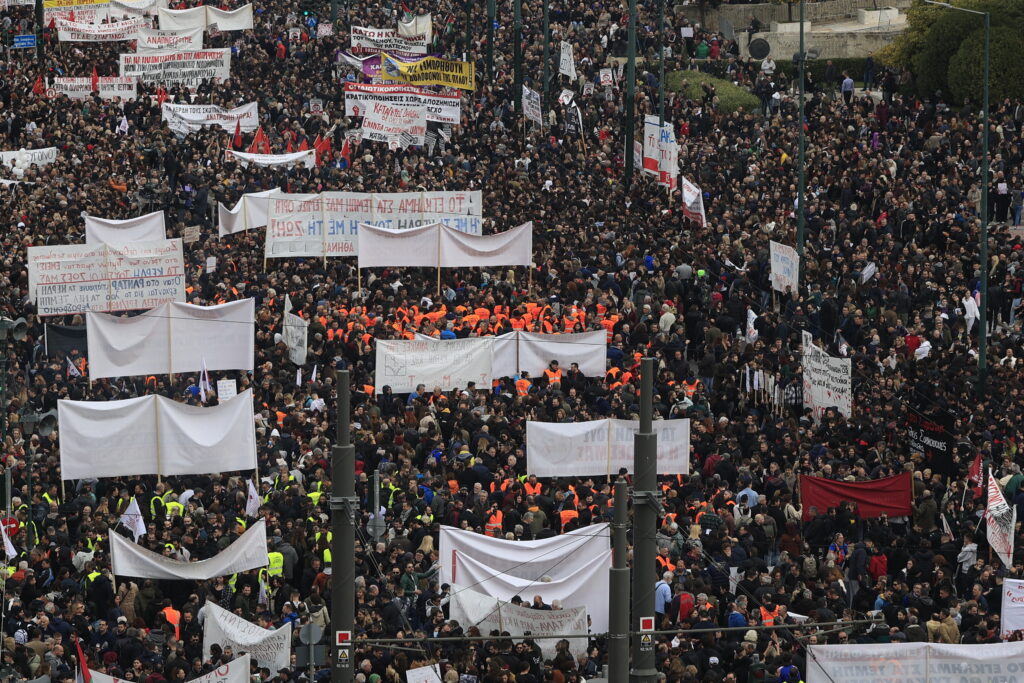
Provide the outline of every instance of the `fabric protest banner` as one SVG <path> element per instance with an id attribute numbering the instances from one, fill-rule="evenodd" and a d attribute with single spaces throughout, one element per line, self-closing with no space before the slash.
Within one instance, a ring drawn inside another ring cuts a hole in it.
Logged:
<path id="1" fill-rule="evenodd" d="M 439 665 L 429 665 L 408 669 L 405 673 L 406 683 L 442 683 Z"/>
<path id="2" fill-rule="evenodd" d="M 695 222 L 700 226 L 706 225 L 707 221 L 703 198 L 703 194 L 700 188 L 680 174 L 679 179 L 680 187 L 682 191 L 682 209 L 685 217 Z"/>
<path id="3" fill-rule="evenodd" d="M 571 80 L 575 81 L 577 78 L 577 74 L 576 70 L 572 44 L 566 41 L 561 41 L 560 48 L 559 73 L 566 76 Z"/>
<path id="4" fill-rule="evenodd" d="M 809 645 L 806 679 L 807 683 L 879 683 L 938 683 L 948 681 L 1016 681 L 1020 679 L 1020 662 L 1024 654 L 1024 642 L 967 645 L 914 642 L 883 644 L 856 644 L 852 643 L 839 645 Z"/>
<path id="5" fill-rule="evenodd" d="M 86 313 L 89 343 L 90 371 L 94 378 L 197 372 L 204 362 L 208 370 L 250 370 L 254 369 L 255 309 L 253 298 L 208 307 L 176 302 L 168 303 L 133 317 L 123 317 L 91 312 Z"/>
<path id="6" fill-rule="evenodd" d="M 99 77 L 98 82 L 100 99 L 111 100 L 115 98 L 126 100 L 138 97 L 137 81 L 133 78 L 127 77 Z M 93 80 L 89 77 L 57 77 L 51 82 L 51 86 L 57 95 L 65 95 L 71 99 L 85 99 L 91 96 L 93 90 Z"/>
<path id="7" fill-rule="evenodd" d="M 133 78 L 146 83 L 163 83 L 167 85 L 179 85 L 193 88 L 199 86 L 202 81 L 214 78 L 225 79 L 230 76 L 231 56 L 231 48 L 190 51 L 165 51 L 142 54 L 120 54 L 120 76 Z"/>
<path id="8" fill-rule="evenodd" d="M 154 212 L 134 218 L 121 220 L 113 219 L 104 219 L 89 215 L 84 216 L 86 244 L 95 245 L 147 241 L 157 241 L 166 239 L 164 210 Z"/>
<path id="9" fill-rule="evenodd" d="M 292 305 L 290 296 L 286 294 L 283 315 L 282 338 L 288 349 L 290 359 L 296 366 L 303 366 L 306 362 L 308 346 L 308 332 L 309 322 L 299 316 L 292 313 Z"/>
<path id="10" fill-rule="evenodd" d="M 1008 505 L 997 479 L 989 467 L 988 476 L 988 498 L 984 516 L 986 527 L 987 540 L 992 549 L 998 556 L 1008 570 L 1013 566 L 1013 559 L 1014 541 L 1017 507 Z"/>
<path id="11" fill-rule="evenodd" d="M 88 24 L 99 24 L 108 17 L 109 4 L 108 0 L 43 0 L 44 24 L 48 25 L 51 20 L 66 19 Z"/>
<path id="12" fill-rule="evenodd" d="M 345 83 L 344 87 L 345 97 L 345 111 L 347 116 L 364 116 L 366 111 L 374 104 L 380 104 L 411 109 L 422 107 L 426 110 L 426 120 L 457 125 L 461 123 L 461 96 L 456 92 L 446 92 L 436 93 L 424 88 L 399 84 L 373 84 Z"/>
<path id="13" fill-rule="evenodd" d="M 912 479 L 909 471 L 898 475 L 862 482 L 837 481 L 825 478 L 803 475 L 799 476 L 799 488 L 804 522 L 813 518 L 810 511 L 811 507 L 816 507 L 819 513 L 826 514 L 829 508 L 838 507 L 843 501 L 855 503 L 858 516 L 862 519 L 876 518 L 884 514 L 891 517 L 908 516 L 912 513 Z"/>
<path id="14" fill-rule="evenodd" d="M 543 118 L 541 100 L 539 92 L 535 91 L 524 85 L 522 87 L 522 109 L 527 119 L 534 122 L 539 126 L 543 126 Z"/>
<path id="15" fill-rule="evenodd" d="M 357 254 L 358 236 L 354 230 L 348 231 L 331 221 L 330 225 L 325 225 L 324 197 L 319 194 L 279 194 L 270 197 L 264 256 L 268 258 L 323 257 L 329 253 L 336 256 L 348 256 Z"/>
<path id="16" fill-rule="evenodd" d="M 109 245 L 64 245 L 28 248 L 29 298 L 36 304 L 38 316 L 48 316 L 101 311 L 112 312 L 152 308 L 168 302 L 184 300 L 184 263 L 181 239 Z"/>
<path id="17" fill-rule="evenodd" d="M 418 15 L 407 21 L 399 20 L 397 25 L 398 35 L 405 38 L 422 39 L 429 44 L 433 39 L 432 17 L 429 13 L 424 15 Z"/>
<path id="18" fill-rule="evenodd" d="M 19 166 L 23 168 L 27 168 L 33 165 L 44 167 L 56 161 L 58 151 L 56 147 L 47 147 L 49 148 L 31 149 L 22 148 L 16 151 L 6 151 L 0 152 L 0 164 L 10 167 L 13 166 Z"/>
<path id="19" fill-rule="evenodd" d="M 144 23 L 142 18 L 133 18 L 128 20 L 105 24 L 91 24 L 59 19 L 55 22 L 59 41 L 68 42 L 106 42 L 134 40 L 139 29 Z"/>
<path id="20" fill-rule="evenodd" d="M 209 673 L 194 679 L 189 683 L 247 683 L 249 679 L 250 665 L 250 657 L 248 653 L 225 664 L 221 664 L 215 669 Z M 100 672 L 89 670 L 89 676 L 84 678 L 89 683 L 124 683 L 124 679 L 116 678 Z"/>
<path id="21" fill-rule="evenodd" d="M 44 353 L 48 356 L 68 356 L 74 351 L 78 351 L 82 356 L 87 356 L 87 333 L 85 325 L 65 325 L 45 324 L 44 331 Z"/>
<path id="22" fill-rule="evenodd" d="M 588 632 L 587 607 L 569 607 L 558 610 L 537 610 L 512 604 L 465 587 L 454 585 L 450 593 L 450 618 L 459 622 L 463 629 L 473 626 L 479 627 L 481 633 L 489 633 L 494 630 L 509 633 L 512 637 L 520 638 L 528 634 L 540 647 L 545 659 L 554 659 L 560 634 L 579 634 Z M 569 638 L 570 651 L 575 655 L 586 654 L 588 638 Z"/>
<path id="23" fill-rule="evenodd" d="M 234 160 L 244 167 L 250 164 L 260 167 L 271 167 L 282 166 L 290 168 L 299 163 L 303 163 L 307 169 L 316 166 L 316 150 L 309 150 L 285 154 L 262 154 L 238 152 L 233 150 L 225 150 L 225 159 L 229 161 Z"/>
<path id="24" fill-rule="evenodd" d="M 643 152 L 643 170 L 646 175 L 659 176 L 659 148 L 658 143 L 661 136 L 661 131 L 658 116 L 646 115 L 644 121 Z"/>
<path id="25" fill-rule="evenodd" d="M 231 544 L 211 558 L 195 562 L 173 559 L 140 547 L 117 533 L 109 534 L 112 572 L 118 576 L 170 580 L 206 580 L 261 567 L 268 566 L 265 520 L 259 518 L 250 528 Z"/>
<path id="26" fill-rule="evenodd" d="M 454 61 L 431 56 L 409 61 L 400 60 L 382 51 L 381 58 L 380 78 L 386 81 L 399 81 L 415 85 L 426 86 L 435 85 L 470 90 L 475 90 L 475 64 L 471 62 Z"/>
<path id="27" fill-rule="evenodd" d="M 396 393 L 407 393 L 415 389 L 417 385 L 423 384 L 430 388 L 440 386 L 446 391 L 457 388 L 462 389 L 472 382 L 481 387 L 489 387 L 492 379 L 492 341 L 487 338 L 474 338 L 442 341 L 402 340 L 376 340 L 375 386 L 379 394 L 387 384 Z"/>
<path id="28" fill-rule="evenodd" d="M 601 475 L 612 476 L 624 467 L 631 470 L 633 466 L 634 435 L 639 429 L 639 421 L 606 419 L 571 423 L 559 423 L 527 422 L 527 471 L 540 477 L 582 476 Z M 688 419 L 653 421 L 658 447 L 658 474 L 689 474 L 690 423 Z"/>
<path id="29" fill-rule="evenodd" d="M 203 6 L 179 10 L 160 8 L 158 13 L 160 30 L 209 30 L 215 26 L 217 31 L 253 30 L 253 9 L 250 3 L 238 9 L 229 11 L 210 6 Z"/>
<path id="30" fill-rule="evenodd" d="M 547 604 L 556 599 L 566 606 L 585 606 L 588 612 L 594 632 L 605 632 L 608 625 L 608 593 L 612 550 L 605 550 L 595 558 L 587 560 L 574 556 L 562 563 L 574 565 L 578 569 L 575 573 L 556 578 L 549 572 L 560 560 L 550 559 L 538 566 L 536 573 L 531 577 L 524 578 L 498 572 L 490 562 L 491 558 L 478 552 L 460 550 L 455 552 L 455 572 L 459 581 L 472 586 L 478 591 L 507 602 L 517 595 L 541 595 Z"/>
<path id="31" fill-rule="evenodd" d="M 659 173 L 658 184 L 671 192 L 678 186 L 679 164 L 679 146 L 676 140 L 673 124 L 667 122 L 662 126 L 658 144 L 659 162 L 658 169 Z"/>
<path id="32" fill-rule="evenodd" d="M 203 642 L 204 658 L 210 657 L 211 647 L 215 643 L 222 647 L 229 646 L 236 652 L 243 651 L 252 656 L 260 666 L 276 671 L 290 666 L 292 625 L 286 624 L 275 630 L 264 629 L 253 623 L 211 602 L 207 601 L 202 609 L 203 617 Z"/>
<path id="33" fill-rule="evenodd" d="M 110 0 L 109 14 L 111 17 L 150 16 L 155 16 L 161 7 L 166 8 L 168 5 L 168 0 Z"/>
<path id="34" fill-rule="evenodd" d="M 421 105 L 409 107 L 396 106 L 375 102 L 363 111 L 362 132 L 363 140 L 388 143 L 396 142 L 404 136 L 408 136 L 407 142 L 399 146 L 404 147 L 411 145 L 424 146 L 427 122 L 425 107 Z"/>
<path id="35" fill-rule="evenodd" d="M 238 125 L 243 133 L 255 132 L 259 125 L 258 102 L 251 102 L 227 111 L 219 106 L 201 104 L 197 105 L 177 104 L 164 102 L 161 109 L 162 118 L 173 132 L 183 136 L 209 126 L 220 126 L 223 130 L 233 133 Z"/>
<path id="36" fill-rule="evenodd" d="M 82 401 L 58 400 L 58 408 L 62 441 L 60 452 L 62 476 L 66 479 L 151 475 L 169 476 L 252 469 L 256 467 L 256 452 L 252 392 L 248 390 L 211 408 L 178 403 L 159 395 L 148 395 L 137 398 L 107 401 Z M 132 457 L 111 457 L 114 443 L 131 444 Z"/>
<path id="37" fill-rule="evenodd" d="M 569 369 L 570 364 L 577 363 L 582 374 L 589 377 L 603 377 L 607 369 L 607 335 L 604 330 L 588 332 L 561 334 L 550 334 L 523 332 L 518 332 L 518 370 L 526 370 L 533 376 L 540 376 L 553 360 L 557 360 L 564 372 Z"/>
<path id="38" fill-rule="evenodd" d="M 367 225 L 360 226 L 359 233 L 360 244 L 358 265 L 359 269 L 378 267 L 439 267 L 440 247 L 438 240 L 438 223 L 401 230 L 388 229 Z"/>
<path id="39" fill-rule="evenodd" d="M 922 453 L 934 472 L 939 473 L 946 477 L 955 475 L 958 471 L 958 466 L 953 460 L 953 450 L 956 444 L 955 417 L 952 412 L 929 405 L 917 406 L 911 405 L 905 416 L 907 446 L 910 451 Z"/>
<path id="40" fill-rule="evenodd" d="M 825 410 L 834 406 L 843 416 L 850 418 L 852 409 L 851 362 L 850 358 L 833 358 L 815 344 L 811 334 L 805 331 L 802 334 L 803 353 L 802 358 L 803 384 L 803 406 L 812 410 L 815 421 L 819 421 Z"/>
<path id="41" fill-rule="evenodd" d="M 794 248 L 774 241 L 770 241 L 770 278 L 772 287 L 775 291 L 784 292 L 790 291 L 795 295 L 799 290 L 799 256 Z"/>
<path id="42" fill-rule="evenodd" d="M 374 28 L 357 26 L 351 26 L 351 51 L 355 54 L 372 54 L 384 51 L 421 55 L 427 53 L 428 41 L 426 35 L 422 34 L 409 36 L 400 34 L 397 29 Z"/>
<path id="43" fill-rule="evenodd" d="M 207 30 L 211 30 L 215 27 L 218 32 L 227 32 L 243 30 L 254 30 L 254 18 L 253 7 L 251 3 L 234 10 L 222 10 L 215 6 L 207 5 Z"/>
<path id="44" fill-rule="evenodd" d="M 198 28 L 181 30 L 160 30 L 143 27 L 138 30 L 136 38 L 136 53 L 148 53 L 164 51 L 186 51 L 201 50 L 203 46 L 203 30 Z"/>
<path id="45" fill-rule="evenodd" d="M 436 224 L 439 242 L 439 267 L 451 268 L 466 267 L 527 266 L 532 263 L 533 247 L 533 222 L 528 222 L 514 228 L 498 233 L 487 235 L 469 235 L 441 223 Z"/>
<path id="46" fill-rule="evenodd" d="M 1005 578 L 1002 585 L 1001 618 L 1002 631 L 1001 637 L 1005 640 L 1018 631 L 1024 631 L 1024 580 Z"/>
<path id="47" fill-rule="evenodd" d="M 222 204 L 218 204 L 218 232 L 220 237 L 248 230 L 266 226 L 269 214 L 270 196 L 281 192 L 278 187 L 261 192 L 244 194 L 233 208 L 229 209 Z"/>

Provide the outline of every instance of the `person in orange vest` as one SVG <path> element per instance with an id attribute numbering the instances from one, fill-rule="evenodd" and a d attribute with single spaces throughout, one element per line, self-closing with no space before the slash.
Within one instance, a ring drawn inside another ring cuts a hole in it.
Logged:
<path id="1" fill-rule="evenodd" d="M 499 508 L 497 503 L 491 503 L 490 512 L 484 528 L 485 535 L 490 537 L 501 538 L 503 533 L 503 514 Z"/>
<path id="2" fill-rule="evenodd" d="M 667 571 L 675 572 L 676 566 L 671 560 L 669 553 L 669 548 L 666 546 L 662 546 L 659 550 L 656 559 L 656 565 L 657 573 L 660 575 Z"/>
<path id="3" fill-rule="evenodd" d="M 548 381 L 548 385 L 551 386 L 556 384 L 560 385 L 562 377 L 562 373 L 557 360 L 552 360 L 547 369 L 544 370 L 544 374 Z"/>
<path id="4" fill-rule="evenodd" d="M 521 371 L 519 379 L 515 380 L 515 385 L 518 396 L 527 396 L 532 383 L 529 377 L 529 373 L 526 371 Z"/>
<path id="5" fill-rule="evenodd" d="M 524 488 L 527 494 L 533 496 L 541 495 L 542 491 L 542 486 L 535 474 L 530 474 L 526 482 L 524 482 Z"/>
<path id="6" fill-rule="evenodd" d="M 566 505 L 559 513 L 561 528 L 563 533 L 567 530 L 567 526 L 571 521 L 579 518 L 579 514 L 575 506 L 572 502 L 567 502 Z"/>
<path id="7" fill-rule="evenodd" d="M 779 617 L 779 608 L 775 605 L 774 601 L 771 597 L 767 596 L 763 600 L 763 604 L 760 608 L 761 621 L 764 626 L 773 626 Z"/>
<path id="8" fill-rule="evenodd" d="M 180 640 L 180 628 L 181 612 L 173 608 L 171 601 L 168 599 L 163 601 L 163 607 L 160 612 L 165 618 L 175 629 L 175 638 Z"/>

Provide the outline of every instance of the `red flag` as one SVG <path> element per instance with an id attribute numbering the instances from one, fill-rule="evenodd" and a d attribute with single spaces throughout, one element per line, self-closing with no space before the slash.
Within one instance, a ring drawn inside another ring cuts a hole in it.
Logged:
<path id="1" fill-rule="evenodd" d="M 51 17 L 51 19 L 49 23 L 47 28 L 50 30 L 54 30 L 56 27 L 56 19 L 55 17 Z"/>
<path id="2" fill-rule="evenodd" d="M 321 164 L 329 160 L 331 149 L 331 143 L 329 138 L 323 138 L 318 134 L 313 144 L 313 147 L 316 153 L 316 158 L 317 164 Z"/>
<path id="3" fill-rule="evenodd" d="M 350 140 L 346 137 L 343 143 L 343 146 L 339 155 L 351 166 L 351 153 Z"/>
<path id="4" fill-rule="evenodd" d="M 300 151 L 308 151 L 309 149 L 308 141 L 306 137 L 303 137 L 298 149 Z"/>
<path id="5" fill-rule="evenodd" d="M 858 516 L 862 519 L 875 518 L 883 514 L 891 516 L 908 516 L 912 514 L 912 480 L 911 473 L 905 472 L 895 476 L 863 482 L 847 482 L 803 475 L 799 478 L 800 497 L 803 509 L 803 519 L 808 522 L 811 518 L 810 507 L 816 507 L 819 514 L 826 514 L 829 508 L 839 506 L 843 501 L 856 503 Z"/>
<path id="6" fill-rule="evenodd" d="M 169 98 L 167 91 L 161 86 L 158 86 L 156 96 L 157 94 L 158 106 L 162 108 L 162 104 Z"/>
<path id="7" fill-rule="evenodd" d="M 42 75 L 37 77 L 32 90 L 35 95 L 41 95 L 45 94 L 45 87 Z"/>
<path id="8" fill-rule="evenodd" d="M 260 126 L 257 131 L 253 140 L 248 150 L 249 153 L 257 153 L 270 154 L 271 150 L 269 141 L 261 126 Z"/>
<path id="9" fill-rule="evenodd" d="M 289 154 L 293 153 L 293 146 L 292 139 L 289 137 L 287 142 L 286 153 Z"/>
<path id="10" fill-rule="evenodd" d="M 78 661 L 78 671 L 76 675 L 76 683 L 91 683 L 91 673 L 87 665 L 87 661 L 84 654 L 78 637 L 76 635 L 75 640 L 76 654 Z"/>
<path id="11" fill-rule="evenodd" d="M 91 84 L 91 88 L 93 92 L 99 92 L 99 78 L 97 70 L 95 65 L 92 70 Z"/>
<path id="12" fill-rule="evenodd" d="M 243 142 L 242 136 L 240 128 L 240 119 L 236 121 L 236 128 L 233 139 L 232 144 L 232 148 L 236 150 L 242 146 Z"/>
<path id="13" fill-rule="evenodd" d="M 976 485 L 972 489 L 974 499 L 980 498 L 983 494 L 983 475 L 982 471 L 983 463 L 982 454 L 978 452 L 974 460 L 970 466 L 968 481 Z"/>

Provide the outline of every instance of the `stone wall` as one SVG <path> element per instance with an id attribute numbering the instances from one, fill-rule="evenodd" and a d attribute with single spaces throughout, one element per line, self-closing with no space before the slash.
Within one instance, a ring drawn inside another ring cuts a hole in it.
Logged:
<path id="1" fill-rule="evenodd" d="M 855 58 L 866 57 L 873 54 L 890 43 L 900 32 L 873 32 L 815 33 L 806 35 L 806 45 L 808 49 L 813 48 L 819 50 L 819 59 L 846 58 Z M 757 37 L 766 39 L 771 47 L 771 53 L 775 59 L 791 59 L 792 55 L 799 51 L 799 34 L 787 33 L 760 33 Z M 741 56 L 747 57 L 745 41 L 740 40 Z"/>
<path id="2" fill-rule="evenodd" d="M 786 4 L 723 4 L 718 8 L 707 12 L 705 17 L 706 25 L 713 30 L 721 30 L 721 19 L 727 20 L 737 32 L 743 30 L 749 25 L 749 19 L 752 14 L 757 17 L 765 30 L 772 21 L 781 22 L 788 22 L 789 10 Z M 839 20 L 849 17 L 856 17 L 859 9 L 873 9 L 885 7 L 895 7 L 904 9 L 910 6 L 912 0 L 824 0 L 820 2 L 808 2 L 805 6 L 805 19 L 810 22 L 825 23 Z M 684 14 L 694 22 L 700 21 L 699 11 L 692 5 L 675 5 L 676 14 Z M 795 3 L 792 7 L 792 15 L 795 21 L 799 15 L 799 6 Z"/>

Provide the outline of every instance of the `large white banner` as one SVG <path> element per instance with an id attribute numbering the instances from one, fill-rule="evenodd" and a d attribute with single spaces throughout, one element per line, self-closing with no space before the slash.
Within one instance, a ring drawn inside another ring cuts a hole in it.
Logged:
<path id="1" fill-rule="evenodd" d="M 570 423 L 557 423 L 527 422 L 527 471 L 540 477 L 553 477 L 598 475 L 613 476 L 623 467 L 632 472 L 634 455 L 634 434 L 639 430 L 639 421 L 608 419 Z M 658 459 L 658 474 L 689 474 L 690 423 L 688 419 L 653 421 L 653 429 L 657 437 Z"/>
<path id="2" fill-rule="evenodd" d="M 566 41 L 561 41 L 560 48 L 559 73 L 566 76 L 571 80 L 575 81 L 577 78 L 572 44 Z"/>
<path id="3" fill-rule="evenodd" d="M 58 401 L 58 415 L 61 433 L 61 474 L 64 479 L 134 476 L 159 474 L 165 476 L 246 470 L 256 468 L 256 452 L 252 392 L 248 390 L 211 408 L 184 404 L 153 394 L 131 399 L 104 401 Z M 131 449 L 131 457 L 115 457 L 116 443 Z"/>
<path id="4" fill-rule="evenodd" d="M 9 167 L 14 166 L 15 162 L 23 168 L 31 167 L 33 165 L 44 167 L 56 161 L 58 151 L 56 147 L 47 147 L 49 148 L 29 149 L 22 148 L 15 151 L 4 151 L 0 152 L 0 163 Z"/>
<path id="5" fill-rule="evenodd" d="M 154 212 L 134 218 L 122 220 L 112 219 L 104 219 L 88 215 L 84 216 L 86 244 L 95 245 L 166 240 L 164 210 Z"/>
<path id="6" fill-rule="evenodd" d="M 267 630 L 207 600 L 203 609 L 203 638 L 204 658 L 210 658 L 211 645 L 230 646 L 236 652 L 243 651 L 252 656 L 260 666 L 275 671 L 290 667 L 292 625 L 286 624 L 275 630 Z"/>
<path id="7" fill-rule="evenodd" d="M 182 30 L 161 30 L 144 27 L 139 29 L 137 36 L 136 53 L 148 53 L 164 51 L 188 51 L 201 50 L 203 46 L 203 29 L 199 28 Z"/>
<path id="8" fill-rule="evenodd" d="M 160 8 L 158 13 L 160 30 L 193 30 L 197 29 L 208 30 L 215 29 L 222 32 L 253 29 L 253 9 L 251 3 L 235 10 L 221 10 L 213 6 L 203 6 L 179 10 Z"/>
<path id="9" fill-rule="evenodd" d="M 246 654 L 224 664 L 219 664 L 216 669 L 207 674 L 194 679 L 189 683 L 248 683 L 250 674 L 250 656 Z M 90 678 L 90 683 L 123 683 L 124 679 L 117 678 L 98 672 L 89 670 Z"/>
<path id="10" fill-rule="evenodd" d="M 120 76 L 125 77 L 132 77 L 147 83 L 163 83 L 167 85 L 180 85 L 192 88 L 199 86 L 203 80 L 215 78 L 223 80 L 230 76 L 231 56 L 230 48 L 190 51 L 165 51 L 140 54 L 123 54 L 119 55 L 120 65 Z"/>
<path id="11" fill-rule="evenodd" d="M 799 256 L 794 248 L 774 241 L 770 241 L 770 276 L 772 287 L 775 291 L 784 292 L 789 291 L 795 295 L 799 292 Z"/>
<path id="12" fill-rule="evenodd" d="M 433 41 L 432 24 L 432 17 L 429 13 L 425 15 L 418 15 L 407 21 L 398 20 L 398 36 L 420 40 L 425 40 L 426 44 Z"/>
<path id="13" fill-rule="evenodd" d="M 127 99 L 136 98 L 138 93 L 137 82 L 134 78 L 126 77 L 99 77 L 98 82 L 98 90 L 100 98 L 104 100 L 111 100 L 115 98 Z M 87 99 L 94 91 L 91 77 L 73 77 L 65 78 L 57 77 L 50 83 L 57 95 L 65 95 L 72 99 Z"/>
<path id="14" fill-rule="evenodd" d="M 44 25 L 48 25 L 52 20 L 73 18 L 78 22 L 94 24 L 99 24 L 108 17 L 109 4 L 108 0 L 43 0 L 44 16 Z"/>
<path id="15" fill-rule="evenodd" d="M 198 105 L 176 104 L 165 102 L 162 107 L 162 119 L 174 133 L 182 135 L 197 131 L 206 126 L 218 126 L 233 134 L 239 124 L 241 132 L 254 132 L 259 126 L 258 102 L 251 102 L 230 110 L 226 110 L 216 105 Z"/>
<path id="16" fill-rule="evenodd" d="M 169 558 L 141 547 L 117 533 L 109 533 L 112 570 L 115 575 L 129 577 L 174 580 L 206 580 L 261 567 L 268 566 L 265 521 L 260 518 L 240 537 L 212 558 L 193 562 Z"/>
<path id="17" fill-rule="evenodd" d="M 290 296 L 286 294 L 283 316 L 282 336 L 288 350 L 290 360 L 296 365 L 301 366 L 305 364 L 308 350 L 308 333 L 309 321 L 291 312 L 292 308 Z"/>
<path id="18" fill-rule="evenodd" d="M 522 108 L 527 119 L 534 122 L 539 126 L 543 126 L 542 104 L 539 92 L 532 90 L 523 84 L 522 89 Z"/>
<path id="19" fill-rule="evenodd" d="M 112 245 L 63 245 L 28 248 L 29 298 L 36 303 L 39 316 L 61 315 L 97 311 L 115 312 L 157 307 L 168 302 L 184 300 L 184 263 L 181 239 Z"/>
<path id="20" fill-rule="evenodd" d="M 658 184 L 673 190 L 677 185 L 678 168 L 678 148 L 672 123 L 667 121 L 659 124 L 659 117 L 655 115 L 646 115 L 644 123 L 643 158 L 643 168 L 644 172 L 658 177 Z"/>
<path id="21" fill-rule="evenodd" d="M 439 254 L 439 267 L 485 267 L 508 266 L 528 266 L 532 263 L 533 229 L 532 221 L 500 233 L 485 235 L 468 235 L 443 224 L 437 224 L 440 243 Z"/>
<path id="22" fill-rule="evenodd" d="M 411 36 L 401 35 L 397 29 L 389 29 L 351 26 L 351 40 L 352 52 L 356 54 L 370 54 L 382 52 L 401 52 L 415 54 L 427 54 L 428 38 L 423 34 Z"/>
<path id="23" fill-rule="evenodd" d="M 563 634 L 588 634 L 587 609 L 581 606 L 573 607 L 564 605 L 561 610 L 537 610 L 512 604 L 468 588 L 456 585 L 451 587 L 450 618 L 457 621 L 464 630 L 472 625 L 478 626 L 481 633 L 485 634 L 495 630 L 508 633 L 515 638 L 520 638 L 527 634 L 536 641 L 546 659 L 553 659 L 556 653 L 556 644 Z M 568 638 L 570 652 L 577 656 L 587 654 L 588 637 Z"/>
<path id="24" fill-rule="evenodd" d="M 812 409 L 814 418 L 817 422 L 828 407 L 836 407 L 843 416 L 850 418 L 852 410 L 851 360 L 847 358 L 834 358 L 814 344 L 812 335 L 804 330 L 802 334 L 803 353 L 802 358 L 803 386 L 803 407 Z"/>
<path id="25" fill-rule="evenodd" d="M 679 182 L 682 193 L 682 209 L 685 217 L 696 222 L 701 226 L 707 225 L 707 220 L 703 198 L 703 193 L 700 188 L 681 175 Z"/>
<path id="26" fill-rule="evenodd" d="M 234 160 L 244 167 L 250 164 L 260 167 L 272 167 L 279 166 L 292 167 L 301 162 L 309 169 L 316 165 L 316 150 L 308 150 L 285 154 L 263 154 L 239 152 L 232 150 L 225 150 L 225 159 L 229 161 Z"/>
<path id="27" fill-rule="evenodd" d="M 244 194 L 233 208 L 229 209 L 222 204 L 218 204 L 218 229 L 220 237 L 259 227 L 265 227 L 268 221 L 270 201 L 271 196 L 280 192 L 279 187 L 260 192 Z"/>
<path id="28" fill-rule="evenodd" d="M 427 125 L 426 108 L 422 105 L 408 107 L 391 105 L 375 102 L 363 111 L 362 136 L 364 140 L 394 144 L 403 148 L 411 145 L 424 146 Z"/>
<path id="29" fill-rule="evenodd" d="M 540 377 L 552 360 L 557 360 L 563 372 L 567 372 L 572 363 L 577 363 L 582 374 L 589 377 L 603 377 L 607 369 L 607 333 L 603 330 L 588 332 L 564 334 L 548 334 L 524 332 L 518 332 L 518 355 L 516 372 L 526 369 L 532 377 Z M 513 374 L 500 374 L 495 370 L 496 376 L 513 376 Z"/>
<path id="30" fill-rule="evenodd" d="M 917 642 L 911 643 L 874 644 L 810 645 L 806 677 L 807 683 L 921 683 L 962 683 L 1008 681 L 1019 681 L 1021 677 L 1021 661 L 1024 656 L 1024 642 L 964 645 Z"/>
<path id="31" fill-rule="evenodd" d="M 434 92 L 424 87 L 401 84 L 370 84 L 346 83 L 344 87 L 345 95 L 345 111 L 347 116 L 364 116 L 374 103 L 407 109 L 415 109 L 421 107 L 425 109 L 426 120 L 457 125 L 461 123 L 461 97 L 457 91 Z"/>
<path id="32" fill-rule="evenodd" d="M 988 498 L 984 515 L 986 526 L 987 539 L 991 548 L 997 555 L 1007 569 L 1013 567 L 1013 557 L 1017 506 L 1008 504 L 998 482 L 989 467 L 988 482 Z"/>
<path id="33" fill-rule="evenodd" d="M 159 8 L 163 7 L 167 7 L 168 0 L 110 0 L 109 9 L 109 16 L 115 18 L 137 16 L 152 16 L 156 15 Z"/>
<path id="34" fill-rule="evenodd" d="M 360 226 L 359 268 L 386 267 L 439 267 L 440 252 L 438 223 L 401 230 L 388 229 L 365 225 Z"/>
<path id="35" fill-rule="evenodd" d="M 122 317 L 89 312 L 86 316 L 90 376 L 94 378 L 179 373 L 198 373 L 204 362 L 207 370 L 252 370 L 254 366 L 254 299 L 247 299 L 208 307 L 176 302 L 165 304 L 134 317 Z"/>
<path id="36" fill-rule="evenodd" d="M 492 379 L 492 339 L 470 338 L 444 341 L 402 340 L 377 340 L 375 359 L 375 388 L 380 393 L 387 384 L 396 393 L 406 393 L 414 390 L 418 384 L 424 384 L 430 390 L 439 385 L 445 391 L 465 388 L 469 382 L 475 382 L 478 388 L 489 389 Z"/>
<path id="37" fill-rule="evenodd" d="M 1007 639 L 1016 631 L 1024 630 L 1024 580 L 1004 578 L 1002 588 L 1001 614 L 1002 638 Z"/>
<path id="38" fill-rule="evenodd" d="M 143 19 L 137 17 L 131 19 L 114 23 L 102 24 L 94 24 L 74 22 L 63 19 L 56 19 L 56 25 L 59 41 L 72 42 L 105 42 L 134 40 L 137 32 L 144 23 Z"/>

